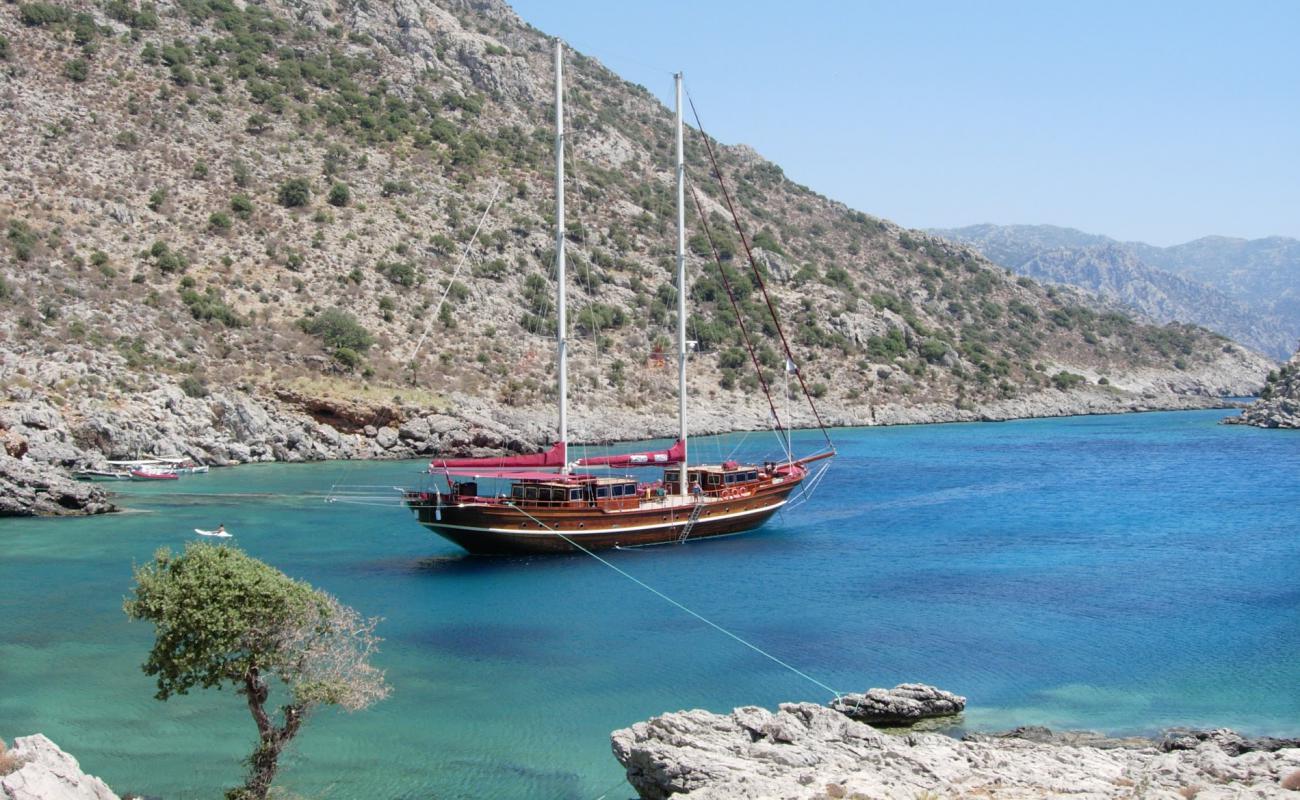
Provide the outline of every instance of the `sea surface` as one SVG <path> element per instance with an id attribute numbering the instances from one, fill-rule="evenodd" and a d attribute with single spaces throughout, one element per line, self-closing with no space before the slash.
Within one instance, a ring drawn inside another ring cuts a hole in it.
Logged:
<path id="1" fill-rule="evenodd" d="M 1300 735 L 1300 434 L 1215 424 L 1228 412 L 1201 411 L 834 431 L 840 453 L 814 495 L 749 536 L 607 554 L 618 567 L 824 684 L 842 692 L 920 680 L 969 696 L 966 729 L 1001 729 L 1028 723 L 1120 733 L 1151 732 L 1168 725 L 1227 726 L 1258 734 Z M 830 699 L 826 690 L 721 634 L 590 557 L 472 558 L 419 527 L 386 493 L 421 482 L 418 462 L 242 466 L 163 485 L 118 484 L 130 514 L 71 520 L 0 520 L 0 737 L 45 732 L 118 791 L 172 798 L 211 798 L 240 781 L 255 729 L 239 695 L 202 690 L 161 703 L 139 666 L 153 642 L 150 625 L 128 622 L 121 609 L 134 564 L 198 538 L 191 531 L 224 523 L 244 550 L 382 620 L 380 662 L 394 690 L 390 699 L 363 713 L 322 712 L 310 720 L 283 762 L 279 785 L 309 798 L 626 798 L 632 794 L 608 748 L 610 731 L 667 710 Z M 771 433 L 701 438 L 697 457 L 772 458 L 778 445 Z M 337 484 L 371 485 L 375 505 L 325 501 Z M 796 450 L 812 452 L 820 437 L 807 431 L 795 435 Z"/>

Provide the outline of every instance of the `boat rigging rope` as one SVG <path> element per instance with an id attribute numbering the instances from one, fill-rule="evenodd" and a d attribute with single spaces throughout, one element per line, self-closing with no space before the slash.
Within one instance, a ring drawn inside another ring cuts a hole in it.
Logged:
<path id="1" fill-rule="evenodd" d="M 774 422 L 778 430 L 781 428 L 780 418 L 743 317 L 725 269 L 722 263 L 721 256 L 697 193 L 692 184 L 691 193 L 703 230 L 709 242 L 723 285 L 736 318 L 747 350 L 770 408 Z"/>
<path id="2" fill-rule="evenodd" d="M 714 172 L 758 286 L 764 298 L 783 346 L 789 364 L 797 364 L 762 276 L 752 252 L 750 244 L 741 224 L 712 145 L 712 141 L 703 128 L 698 112 L 688 90 L 687 95 L 697 127 L 704 142 Z M 823 421 L 801 371 L 796 367 L 795 372 L 807 401 L 830 448 L 834 451 L 834 446 L 826 426 Z"/>
<path id="3" fill-rule="evenodd" d="M 414 370 L 415 359 L 430 331 L 433 321 L 437 319 L 443 305 L 466 261 L 480 231 L 501 189 L 502 181 L 498 180 L 488 203 L 463 251 L 461 256 L 438 302 L 437 306 L 429 316 L 424 330 L 417 342 L 410 359 Z"/>
<path id="4" fill-rule="evenodd" d="M 560 531 L 548 525 L 517 505 L 511 506 L 535 522 L 541 527 L 553 533 L 577 549 L 641 587 L 721 633 L 831 694 L 835 698 L 839 698 L 843 694 L 829 686 L 738 635 L 716 623 L 659 590 L 632 575 L 611 562 L 585 547 Z"/>

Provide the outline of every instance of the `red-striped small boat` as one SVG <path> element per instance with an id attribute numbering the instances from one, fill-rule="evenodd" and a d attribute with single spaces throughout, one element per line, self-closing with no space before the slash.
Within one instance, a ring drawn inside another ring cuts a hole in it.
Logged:
<path id="1" fill-rule="evenodd" d="M 179 477 L 177 473 L 170 471 L 158 470 L 141 468 L 131 470 L 129 473 L 131 480 L 146 481 L 175 480 Z"/>

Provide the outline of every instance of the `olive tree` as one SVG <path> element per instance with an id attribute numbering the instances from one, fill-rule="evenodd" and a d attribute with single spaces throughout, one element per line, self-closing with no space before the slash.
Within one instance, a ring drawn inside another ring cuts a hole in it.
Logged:
<path id="1" fill-rule="evenodd" d="M 232 547 L 194 543 L 178 556 L 163 548 L 156 553 L 152 562 L 134 569 L 135 584 L 123 607 L 130 618 L 154 622 L 157 639 L 142 670 L 157 678 L 157 700 L 187 694 L 190 689 L 230 686 L 243 696 L 257 727 L 259 743 L 248 761 L 250 769 L 245 785 L 226 794 L 232 800 L 263 800 L 276 774 L 279 756 L 312 711 L 320 706 L 335 705 L 351 711 L 365 708 L 386 697 L 389 691 L 382 672 L 368 662 L 379 641 L 373 632 L 378 619 L 366 619 L 331 596 Z M 276 712 L 268 709 L 273 679 L 279 682 L 285 701 Z"/>

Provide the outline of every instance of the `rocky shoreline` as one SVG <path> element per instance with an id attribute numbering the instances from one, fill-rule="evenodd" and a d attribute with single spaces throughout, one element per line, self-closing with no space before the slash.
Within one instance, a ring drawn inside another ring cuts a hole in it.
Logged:
<path id="1" fill-rule="evenodd" d="M 1239 417 L 1233 417 L 1223 420 L 1228 424 L 1243 424 L 1267 428 L 1300 429 L 1300 351 L 1297 351 L 1288 362 L 1268 375 L 1260 398 L 1245 408 Z"/>
<path id="2" fill-rule="evenodd" d="M 6 749 L 0 740 L 0 798 L 7 800 L 120 800 L 100 778 L 84 774 L 75 758 L 62 750 L 42 733 L 29 736 L 15 738 L 13 748 Z"/>
<path id="3" fill-rule="evenodd" d="M 847 715 L 856 704 L 848 701 L 837 709 L 812 703 L 783 703 L 775 713 L 759 707 L 742 707 L 724 715 L 701 710 L 668 713 L 611 734 L 612 753 L 626 769 L 628 781 L 642 800 L 750 798 L 880 798 L 908 800 L 925 797 L 1040 798 L 1066 794 L 1088 800 L 1141 797 L 1174 800 L 1233 798 L 1296 798 L 1300 792 L 1300 740 L 1248 739 L 1228 730 L 1169 732 L 1157 739 L 1112 739 L 1082 731 L 1055 734 L 1044 728 L 1023 728 L 1003 734 L 971 734 L 959 739 L 935 733 L 886 733 Z M 870 690 L 865 697 L 879 692 L 880 711 L 890 724 L 915 717 L 880 690 Z M 933 706 L 928 710 L 951 708 L 953 695 L 919 685 L 904 685 L 891 692 L 924 696 L 948 706 Z"/>
<path id="4" fill-rule="evenodd" d="M 102 486 L 71 480 L 72 470 L 97 467 L 105 460 L 179 455 L 215 466 L 271 461 L 294 462 L 345 459 L 407 459 L 433 455 L 472 456 L 531 451 L 550 443 L 554 412 L 550 406 L 515 408 L 468 397 L 452 397 L 446 409 L 436 410 L 400 402 L 379 403 L 314 397 L 287 390 L 245 386 L 191 398 L 177 386 L 166 386 L 136 396 L 129 402 L 88 401 L 74 407 L 57 408 L 41 397 L 27 397 L 0 406 L 0 515 L 97 514 L 117 509 Z M 828 408 L 822 412 L 827 424 L 839 427 L 986 421 L 1145 411 L 1226 407 L 1222 399 L 1206 394 L 1148 390 L 1139 393 L 1092 385 L 1070 392 L 1048 390 L 965 409 L 942 403 Z M 649 405 L 640 409 L 576 409 L 571 429 L 576 446 L 675 435 L 675 410 Z M 702 404 L 691 419 L 691 431 L 701 435 L 768 428 L 768 417 L 757 405 Z M 815 421 L 806 410 L 790 416 L 797 427 L 811 427 Z"/>

